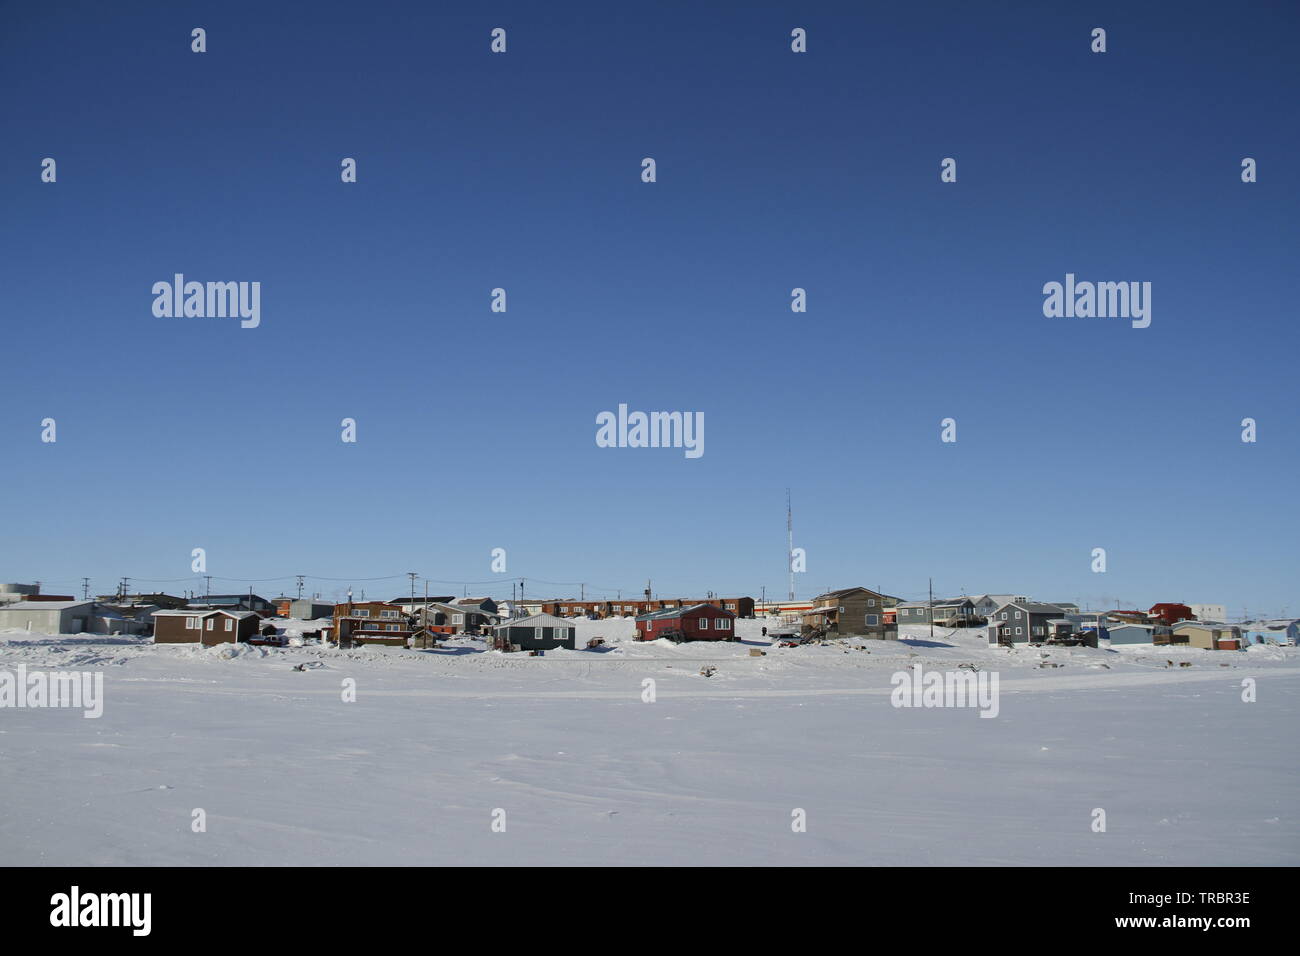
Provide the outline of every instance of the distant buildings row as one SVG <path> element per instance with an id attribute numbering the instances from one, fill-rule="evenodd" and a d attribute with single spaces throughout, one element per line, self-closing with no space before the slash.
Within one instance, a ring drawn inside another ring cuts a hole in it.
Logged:
<path id="1" fill-rule="evenodd" d="M 50 633 L 152 634 L 156 642 L 274 641 L 285 632 L 273 619 L 302 621 L 295 633 L 347 646 L 365 644 L 426 647 L 455 634 L 484 635 L 506 649 L 539 649 L 574 645 L 573 619 L 634 618 L 639 639 L 734 640 L 736 618 L 774 617 L 804 636 L 897 639 L 900 625 L 928 625 L 951 628 L 986 628 L 989 644 L 1047 643 L 1178 644 L 1215 649 L 1241 648 L 1253 643 L 1297 644 L 1297 621 L 1260 621 L 1242 625 L 1223 623 L 1223 605 L 1159 603 L 1146 610 L 1083 612 L 1073 602 L 1038 602 L 1023 594 L 987 594 L 911 602 L 862 586 L 829 591 L 808 601 L 756 601 L 749 597 L 599 601 L 521 600 L 499 603 L 490 597 L 400 596 L 387 601 L 351 601 L 337 604 L 314 598 L 277 597 L 271 601 L 252 593 L 183 598 L 165 594 L 107 595 L 92 601 L 61 595 L 42 595 L 35 585 L 0 584 L 0 627 Z"/>

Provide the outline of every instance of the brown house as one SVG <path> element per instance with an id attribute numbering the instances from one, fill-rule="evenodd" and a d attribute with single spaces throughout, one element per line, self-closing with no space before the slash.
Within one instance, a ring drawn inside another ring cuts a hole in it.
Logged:
<path id="1" fill-rule="evenodd" d="M 250 611 L 202 610 L 198 609 L 184 610 L 170 609 L 153 612 L 154 643 L 200 643 L 207 646 L 231 642 L 245 642 L 257 636 L 260 616 Z"/>
<path id="2" fill-rule="evenodd" d="M 348 602 L 335 606 L 333 618 L 333 638 L 340 647 L 348 647 L 354 644 L 374 644 L 405 647 L 415 630 L 414 619 L 405 613 L 401 607 L 385 602 Z"/>
<path id="3" fill-rule="evenodd" d="M 886 620 L 885 611 L 896 607 L 901 599 L 861 587 L 854 587 L 827 592 L 813 599 L 813 609 L 802 614 L 802 629 L 804 633 L 819 634 L 830 637 L 843 636 L 859 636 L 883 639 L 897 639 L 897 624 Z"/>

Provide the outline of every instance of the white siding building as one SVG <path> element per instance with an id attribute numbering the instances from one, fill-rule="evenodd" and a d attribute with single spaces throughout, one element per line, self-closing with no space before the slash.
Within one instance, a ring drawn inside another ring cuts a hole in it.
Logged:
<path id="1" fill-rule="evenodd" d="M 94 601 L 20 601 L 0 606 L 0 629 L 12 628 L 50 634 L 75 634 L 91 631 L 93 624 Z"/>

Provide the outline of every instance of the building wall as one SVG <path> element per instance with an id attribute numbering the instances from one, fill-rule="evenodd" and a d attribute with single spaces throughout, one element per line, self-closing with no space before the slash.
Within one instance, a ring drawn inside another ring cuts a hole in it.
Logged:
<path id="1" fill-rule="evenodd" d="M 91 630 L 93 606 L 88 604 L 68 610 L 27 608 L 16 609 L 0 607 L 0 628 L 27 629 L 38 632 L 52 634 L 66 634 L 79 633 Z"/>

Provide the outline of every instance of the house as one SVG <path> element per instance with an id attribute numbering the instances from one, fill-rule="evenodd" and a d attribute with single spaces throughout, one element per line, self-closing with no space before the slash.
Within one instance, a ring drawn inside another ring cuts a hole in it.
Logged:
<path id="1" fill-rule="evenodd" d="M 1228 650 L 1243 650 L 1245 645 L 1239 626 L 1216 622 L 1187 620 L 1172 624 L 1171 631 L 1174 639 L 1171 643 L 1186 643 L 1191 646 L 1205 649 Z M 1180 637 L 1185 640 L 1179 642 Z"/>
<path id="2" fill-rule="evenodd" d="M 153 612 L 154 628 L 154 643 L 200 643 L 206 646 L 231 642 L 245 642 L 257 636 L 261 618 L 256 613 L 246 610 L 177 609 L 166 609 Z"/>
<path id="3" fill-rule="evenodd" d="M 1295 646 L 1300 643 L 1300 619 L 1283 620 L 1257 621 L 1243 628 L 1243 636 L 1247 644 L 1276 644 L 1284 646 Z"/>
<path id="4" fill-rule="evenodd" d="M 385 602 L 348 602 L 334 607 L 332 639 L 341 647 L 348 647 L 355 644 L 368 645 L 373 644 L 405 647 L 415 628 L 415 621 L 398 606 Z"/>
<path id="5" fill-rule="evenodd" d="M 1172 625 L 1185 620 L 1195 620 L 1196 616 L 1188 605 L 1179 603 L 1156 603 L 1147 612 L 1148 618 L 1154 623 Z"/>
<path id="6" fill-rule="evenodd" d="M 434 604 L 451 603 L 456 599 L 453 594 L 443 596 L 402 596 L 389 600 L 387 604 L 398 606 L 407 614 L 412 614 L 421 608 Z"/>
<path id="7" fill-rule="evenodd" d="M 968 598 L 952 598 L 930 601 L 901 602 L 896 605 L 897 614 L 896 619 L 899 624 L 931 624 L 949 623 L 953 626 L 968 626 L 975 618 L 974 602 Z"/>
<path id="8" fill-rule="evenodd" d="M 460 605 L 470 606 L 480 610 L 487 615 L 498 616 L 499 609 L 495 600 L 490 597 L 468 597 L 466 598 L 457 599 L 454 603 Z"/>
<path id="9" fill-rule="evenodd" d="M 30 598 L 0 606 L 0 629 L 12 628 L 49 634 L 77 634 L 91 631 L 96 602 L 75 600 L 55 601 L 30 600 Z"/>
<path id="10" fill-rule="evenodd" d="M 145 635 L 152 633 L 154 624 L 153 613 L 164 608 L 151 604 L 95 603 L 95 611 L 92 617 L 92 631 L 96 633 L 112 634 Z"/>
<path id="11" fill-rule="evenodd" d="M 497 623 L 499 616 L 474 605 L 437 603 L 416 610 L 412 616 L 414 621 L 423 626 L 450 633 L 478 634 Z"/>
<path id="12" fill-rule="evenodd" d="M 511 649 L 511 644 L 522 650 L 546 650 L 562 647 L 576 650 L 576 628 L 571 621 L 550 614 L 537 614 L 512 620 L 494 627 L 494 645 L 500 649 Z"/>
<path id="13" fill-rule="evenodd" d="M 1227 613 L 1225 605 L 1219 604 L 1210 604 L 1188 603 L 1187 606 L 1191 611 L 1194 617 L 1199 620 L 1220 621 L 1226 620 Z"/>
<path id="14" fill-rule="evenodd" d="M 317 598 L 294 598 L 286 596 L 279 596 L 273 602 L 278 617 L 305 620 L 310 620 L 327 617 L 332 617 L 334 604 Z"/>
<path id="15" fill-rule="evenodd" d="M 161 609 L 184 609 L 188 604 L 189 599 L 160 592 L 156 593 L 132 594 L 117 593 L 98 596 L 97 601 L 101 603 L 117 605 L 134 605 L 145 606 L 152 605 Z"/>
<path id="16" fill-rule="evenodd" d="M 971 598 L 976 616 L 989 619 L 993 613 L 1003 606 L 1015 602 L 1029 602 L 1030 598 L 1024 595 L 1004 594 L 981 594 Z"/>
<path id="17" fill-rule="evenodd" d="M 1131 623 L 1119 623 L 1110 625 L 1104 628 L 1103 638 L 1108 635 L 1111 645 L 1136 645 L 1141 644 L 1148 645 L 1154 643 L 1154 637 L 1155 627 L 1147 624 Z"/>
<path id="18" fill-rule="evenodd" d="M 716 605 L 703 603 L 683 608 L 667 608 L 636 616 L 637 640 L 646 641 L 667 638 L 674 640 L 735 640 L 734 622 L 737 615 Z"/>
<path id="19" fill-rule="evenodd" d="M 813 599 L 813 608 L 802 615 L 802 628 L 804 632 L 832 636 L 858 636 L 882 639 L 897 639 L 897 626 L 887 627 L 884 618 L 884 609 L 896 609 L 901 599 L 861 587 L 852 587 L 828 592 Z M 907 623 L 899 616 L 898 623 Z"/>
<path id="20" fill-rule="evenodd" d="M 1060 608 L 1067 616 L 1078 614 L 1080 610 L 1079 606 L 1075 603 L 1071 602 L 1044 602 Z"/>
<path id="21" fill-rule="evenodd" d="M 991 614 L 988 620 L 988 639 L 990 644 L 1025 643 L 1041 643 L 1053 635 L 1054 627 L 1051 622 L 1064 619 L 1060 609 L 1054 605 L 1025 601 L 1006 603 Z"/>
<path id="22" fill-rule="evenodd" d="M 273 603 L 257 595 L 249 594 L 206 595 L 200 598 L 192 598 L 186 606 L 191 609 L 236 610 L 246 610 L 255 612 L 264 617 L 275 616 L 276 608 Z"/>

